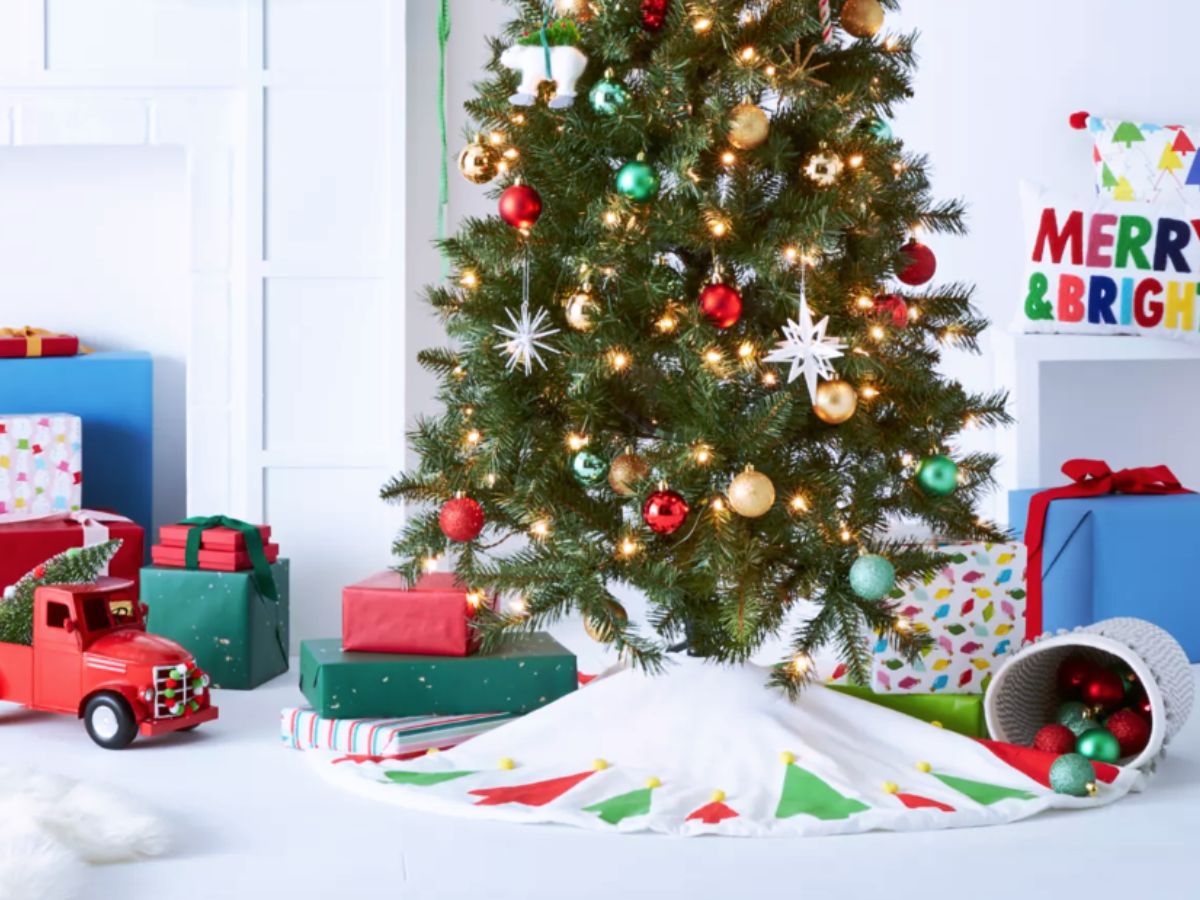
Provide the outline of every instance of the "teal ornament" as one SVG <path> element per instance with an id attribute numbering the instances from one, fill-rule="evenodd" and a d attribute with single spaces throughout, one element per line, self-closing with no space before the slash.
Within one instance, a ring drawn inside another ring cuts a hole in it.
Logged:
<path id="1" fill-rule="evenodd" d="M 877 555 L 866 555 L 858 558 L 850 568 L 849 579 L 851 588 L 859 597 L 869 600 L 880 600 L 887 596 L 895 586 L 896 579 L 894 566 L 884 557 Z"/>
<path id="2" fill-rule="evenodd" d="M 894 139 L 894 133 L 892 127 L 885 119 L 874 116 L 869 116 L 860 121 L 859 128 L 870 133 L 874 137 L 878 140 L 886 142 Z"/>
<path id="3" fill-rule="evenodd" d="M 595 84 L 589 94 L 589 100 L 593 109 L 598 115 L 607 116 L 614 116 L 629 103 L 629 94 L 624 86 L 606 77 Z"/>
<path id="4" fill-rule="evenodd" d="M 1069 701 L 1064 703 L 1058 708 L 1055 720 L 1069 729 L 1078 737 L 1096 726 L 1090 710 L 1084 703 L 1077 701 Z"/>
<path id="5" fill-rule="evenodd" d="M 606 460 L 594 453 L 585 449 L 576 453 L 571 462 L 572 471 L 577 481 L 585 487 L 593 487 L 598 485 L 607 478 L 608 468 Z"/>
<path id="6" fill-rule="evenodd" d="M 652 166 L 641 160 L 627 162 L 618 172 L 616 178 L 616 189 L 622 195 L 638 203 L 648 202 L 657 196 L 659 188 L 659 178 Z"/>
<path id="7" fill-rule="evenodd" d="M 1051 765 L 1049 771 L 1049 784 L 1055 792 L 1079 797 L 1090 796 L 1095 791 L 1096 777 L 1091 761 L 1084 756 L 1077 753 L 1070 753 L 1059 756 Z"/>
<path id="8" fill-rule="evenodd" d="M 935 455 L 922 460 L 917 469 L 916 479 L 923 492 L 930 496 L 939 497 L 948 496 L 954 492 L 958 485 L 958 467 L 951 459 L 943 455 Z"/>
<path id="9" fill-rule="evenodd" d="M 1098 726 L 1089 729 L 1078 736 L 1076 744 L 1076 751 L 1089 759 L 1107 763 L 1116 763 L 1120 757 L 1120 747 L 1118 739 L 1108 729 Z"/>

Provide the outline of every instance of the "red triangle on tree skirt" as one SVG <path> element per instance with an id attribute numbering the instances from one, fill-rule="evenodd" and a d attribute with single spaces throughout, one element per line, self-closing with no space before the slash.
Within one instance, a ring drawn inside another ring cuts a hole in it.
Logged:
<path id="1" fill-rule="evenodd" d="M 1185 131 L 1179 130 L 1177 133 L 1172 145 L 1172 149 L 1180 153 L 1194 152 L 1196 148 Z"/>
<path id="2" fill-rule="evenodd" d="M 944 812 L 953 812 L 957 811 L 953 807 L 941 802 L 932 799 L 917 795 L 908 793 L 896 793 L 894 796 L 910 809 L 930 808 L 937 809 Z"/>
<path id="3" fill-rule="evenodd" d="M 716 824 L 726 819 L 737 818 L 740 814 L 722 802 L 715 801 L 698 808 L 686 817 L 685 821 L 700 821 L 707 824 Z"/>
<path id="4" fill-rule="evenodd" d="M 482 797 L 476 805 L 499 805 L 509 803 L 517 803 L 528 806 L 542 806 L 554 800 L 593 774 L 593 769 L 581 773 L 523 785 L 478 789 L 468 792 L 472 795 Z"/>
<path id="5" fill-rule="evenodd" d="M 984 739 L 976 739 L 1004 762 L 1046 787 L 1050 787 L 1049 772 L 1051 766 L 1059 754 L 1002 742 Z M 1121 772 L 1117 766 L 1093 760 L 1093 766 L 1098 780 L 1107 783 L 1113 782 Z"/>
<path id="6" fill-rule="evenodd" d="M 1098 163 L 1102 161 L 1102 157 L 1100 153 L 1099 148 L 1094 146 L 1093 150 L 1094 162 Z"/>

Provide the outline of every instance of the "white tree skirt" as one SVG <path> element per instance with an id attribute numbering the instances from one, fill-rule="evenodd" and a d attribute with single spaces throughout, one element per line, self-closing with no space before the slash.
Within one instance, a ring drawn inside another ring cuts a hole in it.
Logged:
<path id="1" fill-rule="evenodd" d="M 758 836 L 848 833 L 879 829 L 903 831 L 999 824 L 1017 820 L 1050 808 L 1084 808 L 1110 803 L 1141 784 L 1138 771 L 1099 766 L 1098 796 L 1079 798 L 1054 793 L 1045 781 L 1052 754 L 975 740 L 819 686 L 810 687 L 795 704 L 765 685 L 768 670 L 754 665 L 728 666 L 684 658 L 659 677 L 628 670 L 612 674 L 540 710 L 446 752 L 409 760 L 362 758 L 313 753 L 314 763 L 336 783 L 414 810 L 523 823 L 552 822 L 605 831 Z"/>

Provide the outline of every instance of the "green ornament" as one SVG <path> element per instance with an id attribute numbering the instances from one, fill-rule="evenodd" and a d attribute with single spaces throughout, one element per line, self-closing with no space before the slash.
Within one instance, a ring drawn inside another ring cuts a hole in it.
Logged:
<path id="1" fill-rule="evenodd" d="M 74 558 L 80 554 L 80 548 L 69 548 L 65 554 L 67 558 Z"/>
<path id="2" fill-rule="evenodd" d="M 1056 721 L 1069 729 L 1078 737 L 1096 726 L 1090 710 L 1084 703 L 1077 701 L 1068 701 L 1059 707 L 1056 714 Z"/>
<path id="3" fill-rule="evenodd" d="M 953 493 L 957 487 L 958 467 L 952 460 L 943 455 L 935 455 L 922 460 L 918 467 L 916 475 L 917 481 L 922 490 L 928 495 L 938 497 L 944 497 Z"/>
<path id="4" fill-rule="evenodd" d="M 849 577 L 850 586 L 856 595 L 868 600 L 880 600 L 887 596 L 895 586 L 895 570 L 890 561 L 879 555 L 860 556 L 850 568 Z"/>
<path id="5" fill-rule="evenodd" d="M 1078 736 L 1076 744 L 1076 752 L 1090 759 L 1108 763 L 1115 763 L 1120 757 L 1120 748 L 1118 740 L 1110 731 L 1105 728 L 1097 726 L 1089 729 Z"/>
<path id="6" fill-rule="evenodd" d="M 869 116 L 860 121 L 858 127 L 863 130 L 868 132 L 877 139 L 881 141 L 890 141 L 894 139 L 894 133 L 892 127 L 885 119 L 873 116 Z"/>
<path id="7" fill-rule="evenodd" d="M 593 109 L 598 115 L 607 116 L 615 115 L 628 104 L 629 94 L 625 87 L 619 83 L 611 80 L 612 74 L 607 72 L 605 78 L 595 84 L 589 94 L 589 100 Z"/>
<path id="8" fill-rule="evenodd" d="M 618 172 L 616 178 L 616 188 L 619 193 L 635 202 L 642 203 L 648 202 L 657 196 L 659 188 L 659 178 L 652 166 L 641 160 L 627 162 Z"/>
<path id="9" fill-rule="evenodd" d="M 604 481 L 608 472 L 607 461 L 597 454 L 585 449 L 576 453 L 571 462 L 572 471 L 577 481 L 585 487 L 595 487 Z"/>
<path id="10" fill-rule="evenodd" d="M 1140 687 L 1140 683 L 1136 674 L 1130 667 L 1122 662 L 1115 662 L 1107 666 L 1107 667 L 1116 673 L 1122 680 L 1125 690 L 1125 694 L 1126 700 L 1132 700 Z"/>
<path id="11" fill-rule="evenodd" d="M 173 699 L 176 695 L 176 689 L 168 688 L 163 691 L 165 699 Z"/>
<path id="12" fill-rule="evenodd" d="M 1052 763 L 1049 772 L 1050 785 L 1055 792 L 1079 797 L 1088 796 L 1094 792 L 1096 777 L 1091 761 L 1078 753 L 1068 753 L 1060 756 Z"/>

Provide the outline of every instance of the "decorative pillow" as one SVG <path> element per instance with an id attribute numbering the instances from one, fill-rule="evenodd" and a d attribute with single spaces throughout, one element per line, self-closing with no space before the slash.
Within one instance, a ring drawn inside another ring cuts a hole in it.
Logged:
<path id="1" fill-rule="evenodd" d="M 1027 270 L 1023 284 L 1020 319 L 1025 332 L 1091 333 L 1096 334 L 1132 333 L 1196 338 L 1200 324 L 1197 306 L 1197 281 L 1200 271 L 1200 205 L 1112 201 L 1098 196 L 1075 202 L 1028 184 L 1021 185 L 1025 224 L 1024 258 Z"/>
<path id="2" fill-rule="evenodd" d="M 1072 117 L 1072 125 L 1089 130 L 1094 142 L 1093 156 L 1098 193 L 1117 201 L 1148 201 L 1200 202 L 1200 154 L 1196 151 L 1200 140 L 1200 126 L 1164 125 L 1098 117 L 1081 113 Z"/>

